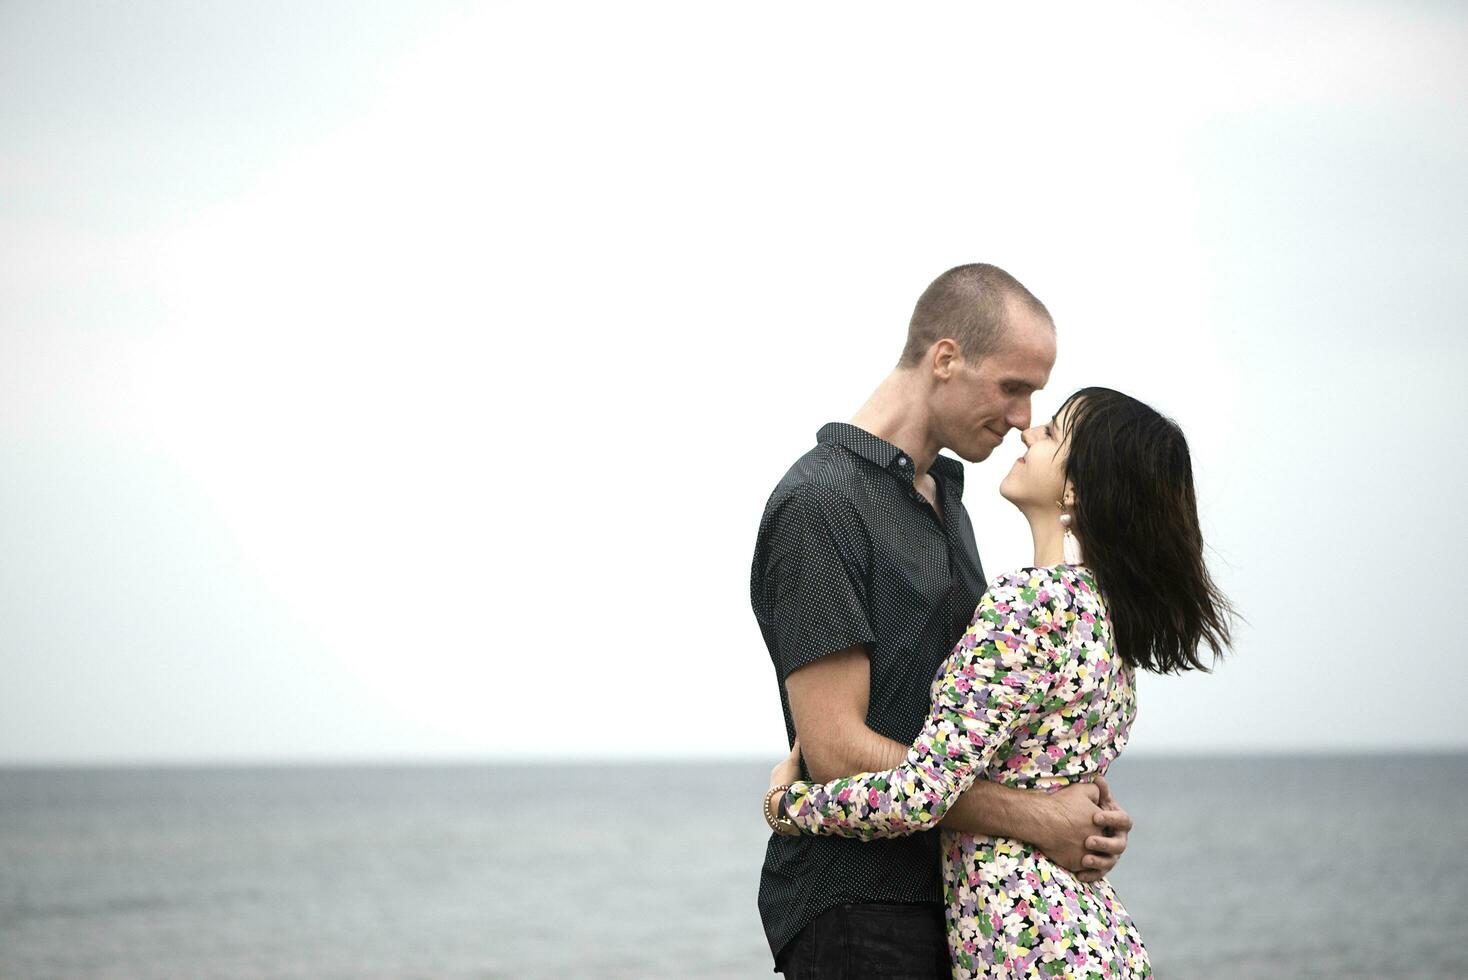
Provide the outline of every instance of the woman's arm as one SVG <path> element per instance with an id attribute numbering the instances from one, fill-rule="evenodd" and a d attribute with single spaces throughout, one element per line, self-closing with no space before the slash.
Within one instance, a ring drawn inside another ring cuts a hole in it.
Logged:
<path id="1" fill-rule="evenodd" d="M 1068 654 L 1068 644 L 1053 638 L 1063 637 L 1074 614 L 1069 611 L 1069 595 L 1050 569 L 1027 569 L 1001 577 L 984 595 L 968 629 L 948 659 L 927 724 L 897 768 L 838 779 L 822 785 L 796 781 L 781 799 L 783 812 L 804 832 L 871 839 L 906 835 L 931 828 L 984 769 L 1020 722 L 1057 706 L 1048 702 L 1061 659 Z"/>

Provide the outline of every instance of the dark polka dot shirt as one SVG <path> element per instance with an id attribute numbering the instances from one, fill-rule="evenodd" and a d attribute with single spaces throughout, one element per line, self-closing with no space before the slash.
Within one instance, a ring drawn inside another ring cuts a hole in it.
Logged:
<path id="1" fill-rule="evenodd" d="M 871 673 L 867 726 L 905 745 L 918 736 L 929 713 L 931 680 L 967 627 L 986 585 L 969 516 L 961 503 L 964 469 L 956 459 L 940 455 L 929 470 L 937 484 L 941 518 L 914 487 L 914 464 L 902 449 L 853 425 L 831 422 L 817 433 L 818 444 L 792 466 L 770 496 L 761 521 L 752 565 L 751 601 L 777 675 L 788 740 L 795 734 L 784 680 L 795 670 L 828 654 L 860 644 L 869 652 Z M 905 838 L 867 842 L 837 837 L 771 835 L 761 876 L 758 907 L 774 954 L 820 913 L 840 903 L 942 903 L 937 832 L 932 831 Z"/>

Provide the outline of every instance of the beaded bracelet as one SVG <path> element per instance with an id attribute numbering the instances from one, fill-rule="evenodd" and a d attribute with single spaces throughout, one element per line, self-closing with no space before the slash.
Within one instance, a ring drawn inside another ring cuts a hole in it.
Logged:
<path id="1" fill-rule="evenodd" d="M 797 836 L 801 833 L 799 827 L 787 816 L 777 814 L 775 808 L 775 800 L 777 796 L 783 797 L 784 793 L 790 789 L 790 783 L 773 787 L 769 790 L 764 798 L 763 811 L 767 824 L 774 833 L 785 836 Z"/>

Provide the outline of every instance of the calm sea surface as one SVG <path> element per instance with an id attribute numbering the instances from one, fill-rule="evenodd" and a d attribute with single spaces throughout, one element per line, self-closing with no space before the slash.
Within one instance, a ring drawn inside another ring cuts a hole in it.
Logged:
<path id="1" fill-rule="evenodd" d="M 0 770 L 0 978 L 233 978 L 766 977 L 772 967 L 754 905 L 766 833 L 757 808 L 770 764 L 602 765 L 109 770 Z M 1120 761 L 1112 771 L 1112 787 L 1137 821 L 1130 851 L 1111 878 L 1138 923 L 1162 978 L 1468 977 L 1468 755 Z"/>

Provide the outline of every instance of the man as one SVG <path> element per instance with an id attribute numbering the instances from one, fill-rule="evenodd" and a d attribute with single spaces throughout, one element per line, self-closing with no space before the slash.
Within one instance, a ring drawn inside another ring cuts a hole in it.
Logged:
<path id="1" fill-rule="evenodd" d="M 931 680 L 967 627 L 986 584 L 968 514 L 962 504 L 963 466 L 938 452 L 945 447 L 971 463 L 986 459 L 1010 430 L 1030 427 L 1031 394 L 1046 385 L 1055 357 L 1055 330 L 1047 309 L 1016 279 L 992 265 L 954 267 L 933 282 L 916 303 L 901 361 L 848 423 L 829 423 L 776 487 L 762 517 L 752 568 L 751 600 L 777 673 L 788 738 L 800 737 L 804 770 L 817 782 L 898 764 L 928 717 Z M 943 921 L 938 834 L 932 831 L 904 838 L 866 842 L 836 837 L 771 836 L 761 877 L 759 907 L 778 971 L 790 977 L 949 977 L 950 969 Z M 1131 821 L 1099 785 L 1075 785 L 1050 795 L 980 781 L 944 816 L 944 828 L 1029 841 L 1058 863 L 1093 881 L 1110 869 L 1124 849 Z"/>

